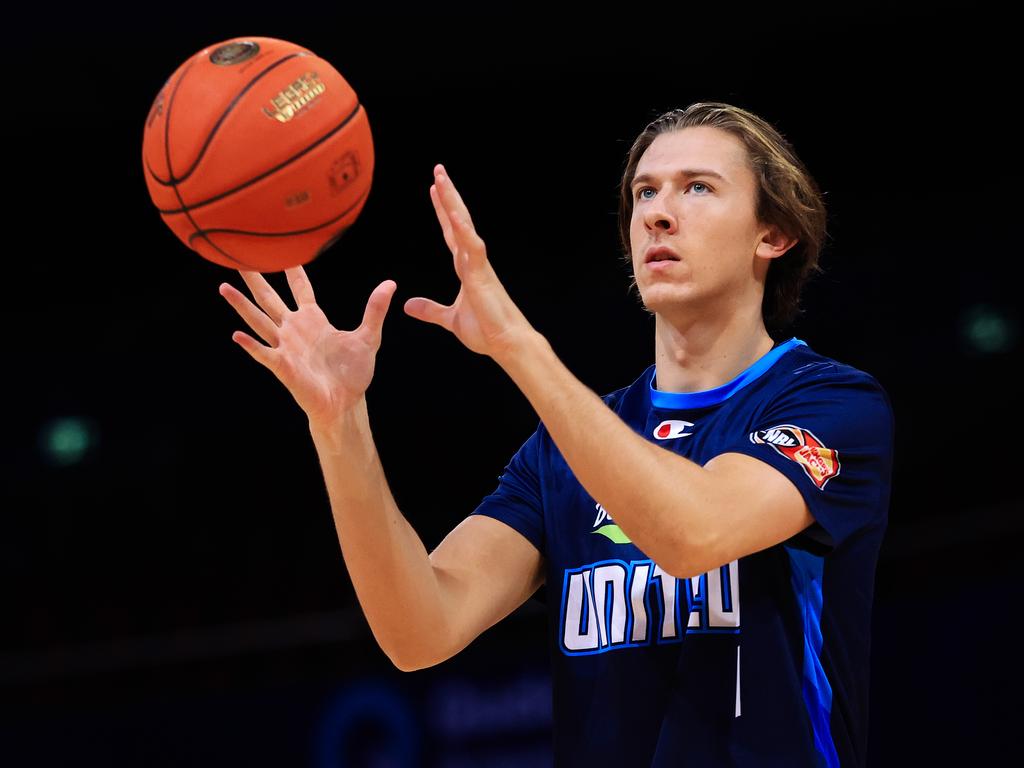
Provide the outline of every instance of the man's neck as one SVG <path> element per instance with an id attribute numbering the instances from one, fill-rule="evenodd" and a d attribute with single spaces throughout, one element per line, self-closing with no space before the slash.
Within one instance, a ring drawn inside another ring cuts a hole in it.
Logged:
<path id="1" fill-rule="evenodd" d="M 765 329 L 759 307 L 753 316 L 746 317 L 736 314 L 724 321 L 699 320 L 675 326 L 660 314 L 655 316 L 655 352 L 656 374 L 654 385 L 656 389 L 669 392 L 695 392 L 709 390 L 727 383 L 743 372 L 771 350 L 774 343 Z"/>

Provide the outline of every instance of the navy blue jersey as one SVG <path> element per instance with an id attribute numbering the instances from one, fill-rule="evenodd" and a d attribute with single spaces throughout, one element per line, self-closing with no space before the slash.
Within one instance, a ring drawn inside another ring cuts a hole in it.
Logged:
<path id="1" fill-rule="evenodd" d="M 893 416 L 887 395 L 871 375 L 816 353 L 796 337 L 775 347 L 733 381 L 709 391 L 675 394 L 654 389 L 656 368 L 653 364 L 631 385 L 603 397 L 604 402 L 643 437 L 702 466 L 720 453 L 739 452 L 769 463 L 792 481 L 804 498 L 816 523 L 791 539 L 693 578 L 675 579 L 638 549 L 576 478 L 542 423 L 507 464 L 497 487 L 473 512 L 502 520 L 534 544 L 544 556 L 553 680 L 555 757 L 558 766 L 863 766 L 867 743 L 870 620 L 876 563 L 887 520 L 893 443 Z"/>

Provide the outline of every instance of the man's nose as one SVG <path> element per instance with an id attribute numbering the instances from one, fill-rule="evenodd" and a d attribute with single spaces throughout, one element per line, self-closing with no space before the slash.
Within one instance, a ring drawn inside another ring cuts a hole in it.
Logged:
<path id="1" fill-rule="evenodd" d="M 662 204 L 651 202 L 645 211 L 644 218 L 646 226 L 650 229 L 662 229 L 668 231 L 674 231 L 677 222 L 675 216 Z"/>

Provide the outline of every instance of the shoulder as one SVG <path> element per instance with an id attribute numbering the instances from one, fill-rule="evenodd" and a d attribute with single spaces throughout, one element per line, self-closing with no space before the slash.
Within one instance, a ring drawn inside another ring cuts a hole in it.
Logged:
<path id="1" fill-rule="evenodd" d="M 805 346 L 791 350 L 777 362 L 770 384 L 763 392 L 760 403 L 752 417 L 751 443 L 803 443 L 805 439 L 847 452 L 852 451 L 880 457 L 891 457 L 894 443 L 895 423 L 891 401 L 883 386 L 873 375 L 854 366 L 821 354 Z"/>
<path id="2" fill-rule="evenodd" d="M 861 383 L 882 390 L 881 384 L 869 373 L 852 365 L 820 353 L 805 344 L 793 349 L 780 360 L 782 367 L 793 377 L 804 382 L 823 380 L 850 383 Z"/>
<path id="3" fill-rule="evenodd" d="M 875 376 L 859 368 L 824 355 L 807 346 L 801 346 L 792 350 L 779 361 L 779 369 L 770 396 L 774 399 L 787 399 L 804 398 L 823 401 L 823 405 L 832 405 L 837 408 L 855 406 L 877 411 L 879 416 L 888 421 L 892 421 L 892 405 L 888 393 Z"/>

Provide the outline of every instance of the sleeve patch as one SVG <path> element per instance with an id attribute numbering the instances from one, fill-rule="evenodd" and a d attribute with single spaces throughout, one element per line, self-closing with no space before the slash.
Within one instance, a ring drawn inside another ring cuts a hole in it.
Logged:
<path id="1" fill-rule="evenodd" d="M 840 463 L 837 451 L 824 446 L 820 440 L 810 431 L 793 425 L 784 424 L 750 433 L 749 439 L 752 443 L 769 445 L 779 453 L 787 458 L 800 464 L 804 471 L 819 489 L 823 489 L 828 481 L 840 473 Z"/>

